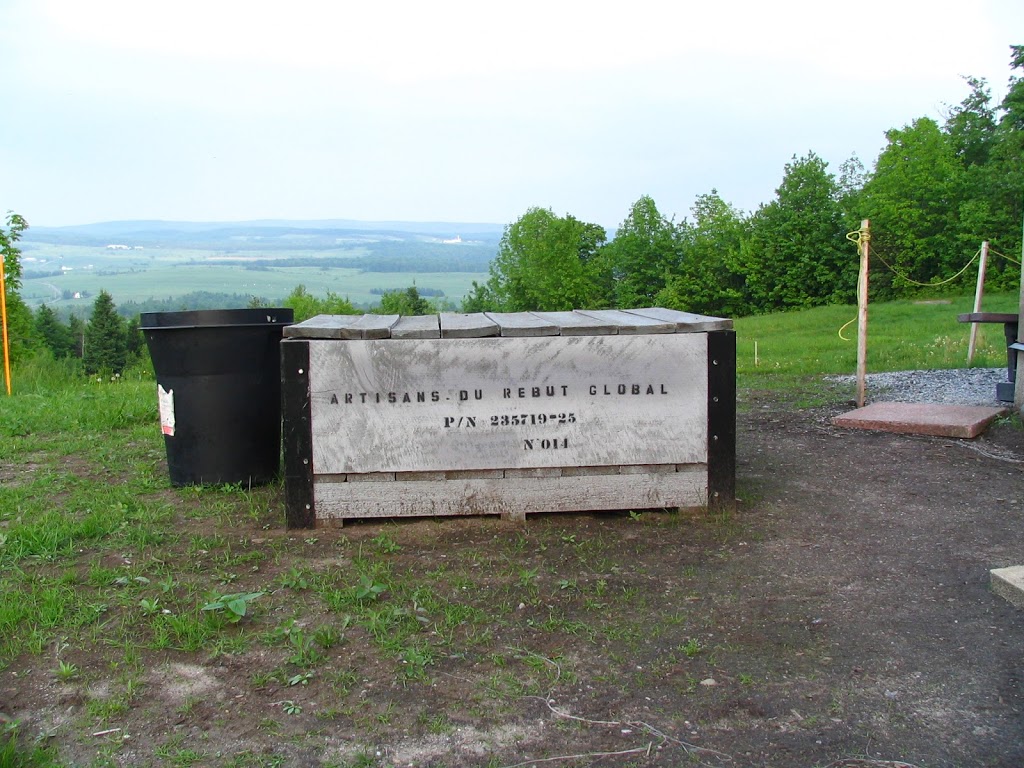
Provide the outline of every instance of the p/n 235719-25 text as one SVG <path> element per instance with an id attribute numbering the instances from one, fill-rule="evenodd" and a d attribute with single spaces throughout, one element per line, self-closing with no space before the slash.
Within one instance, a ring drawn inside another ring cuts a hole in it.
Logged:
<path id="1" fill-rule="evenodd" d="M 308 527 L 329 519 L 431 515 L 499 514 L 516 519 L 533 512 L 682 507 L 733 503 L 735 464 L 735 338 L 730 321 L 661 309 L 553 313 L 449 314 L 411 318 L 392 316 L 321 316 L 286 329 L 282 357 L 287 516 L 291 527 Z"/>

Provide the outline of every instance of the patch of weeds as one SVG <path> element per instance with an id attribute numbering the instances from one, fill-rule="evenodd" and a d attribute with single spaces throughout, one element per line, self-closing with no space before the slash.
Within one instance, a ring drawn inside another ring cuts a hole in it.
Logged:
<path id="1" fill-rule="evenodd" d="M 168 631 L 160 637 L 160 642 L 169 642 L 171 647 L 186 651 L 196 651 L 205 646 L 217 632 L 219 628 L 216 624 L 195 613 L 165 614 L 159 616 Z M 158 635 L 154 635 L 154 645 L 158 639 Z"/>
<path id="2" fill-rule="evenodd" d="M 303 708 L 293 700 L 286 700 L 281 702 L 281 707 L 283 712 L 289 715 L 299 715 L 303 712 Z"/>
<path id="3" fill-rule="evenodd" d="M 345 633 L 351 621 L 351 616 L 347 615 L 339 622 L 340 626 L 331 624 L 321 625 L 316 628 L 313 633 L 313 641 L 322 649 L 327 650 L 344 642 L 345 638 Z"/>
<path id="4" fill-rule="evenodd" d="M 704 649 L 703 645 L 695 638 L 690 638 L 685 642 L 676 648 L 688 658 L 693 658 L 700 654 Z"/>
<path id="5" fill-rule="evenodd" d="M 224 612 L 230 622 L 237 623 L 248 614 L 249 603 L 263 596 L 265 592 L 253 592 L 251 593 L 237 593 L 221 595 L 217 595 L 209 602 L 202 607 L 202 611 Z"/>
<path id="6" fill-rule="evenodd" d="M 409 618 L 407 611 L 397 606 L 385 606 L 379 610 L 367 612 L 361 623 L 379 646 L 393 653 L 398 653 L 404 645 L 404 641 L 407 637 L 418 629 L 418 625 L 414 627 L 408 625 L 405 620 Z"/>
<path id="7" fill-rule="evenodd" d="M 342 697 L 347 696 L 351 689 L 358 681 L 358 677 L 353 670 L 337 669 L 328 673 L 326 678 L 338 693 Z"/>
<path id="8" fill-rule="evenodd" d="M 180 766 L 185 767 L 195 765 L 206 760 L 207 754 L 191 749 L 179 748 L 175 746 L 161 745 L 154 750 L 154 755 L 164 761 L 174 766 Z"/>
<path id="9" fill-rule="evenodd" d="M 251 751 L 245 751 L 236 754 L 221 764 L 225 768 L 281 768 L 287 764 L 287 760 L 284 756 L 271 754 L 267 755 L 258 754 Z"/>
<path id="10" fill-rule="evenodd" d="M 57 679 L 63 682 L 68 682 L 78 678 L 80 674 L 80 670 L 75 664 L 59 660 L 55 675 Z"/>
<path id="11" fill-rule="evenodd" d="M 139 607 L 144 616 L 151 616 L 161 612 L 161 607 L 159 603 L 159 599 L 152 599 L 142 598 L 139 602 Z"/>
<path id="12" fill-rule="evenodd" d="M 396 542 L 387 533 L 382 533 L 372 539 L 372 542 L 382 554 L 392 554 L 401 551 L 401 546 Z"/>
<path id="13" fill-rule="evenodd" d="M 190 539 L 187 551 L 188 558 L 194 558 L 200 555 L 206 555 L 229 546 L 226 538 L 220 534 L 216 534 L 211 536 L 193 535 Z"/>
<path id="14" fill-rule="evenodd" d="M 277 680 L 276 673 L 275 671 L 256 670 L 250 674 L 250 683 L 256 688 L 264 688 Z"/>
<path id="15" fill-rule="evenodd" d="M 380 764 L 377 758 L 368 753 L 362 752 L 353 757 L 352 761 L 345 764 L 343 768 L 374 768 Z"/>
<path id="16" fill-rule="evenodd" d="M 392 718 L 396 708 L 394 702 L 389 701 L 381 712 L 377 713 L 376 718 L 379 723 L 386 726 L 391 724 Z"/>
<path id="17" fill-rule="evenodd" d="M 486 692 L 501 702 L 508 702 L 526 695 L 531 692 L 527 682 L 519 674 L 507 669 L 495 671 L 485 680 L 481 684 Z"/>
<path id="18" fill-rule="evenodd" d="M 176 712 L 184 716 L 189 716 L 193 714 L 196 706 L 200 701 L 200 699 L 190 696 L 189 695 L 181 705 L 176 708 Z"/>
<path id="19" fill-rule="evenodd" d="M 248 649 L 250 645 L 249 639 L 242 635 L 234 635 L 232 636 L 224 636 L 218 637 L 212 650 L 212 656 L 217 657 L 223 655 L 239 655 L 245 653 Z"/>
<path id="20" fill-rule="evenodd" d="M 20 737 L 18 721 L 5 723 L 0 734 L 0 765 L 4 768 L 48 768 L 52 766 L 57 766 L 55 751 L 40 744 L 27 743 Z"/>
<path id="21" fill-rule="evenodd" d="M 112 697 L 110 698 L 92 698 L 87 701 L 86 708 L 88 715 L 98 721 L 103 722 L 114 716 L 121 715 L 128 711 L 129 704 L 128 700 L 122 697 Z"/>
<path id="22" fill-rule="evenodd" d="M 529 589 L 536 586 L 539 577 L 538 574 L 540 569 L 534 568 L 530 569 L 526 568 L 520 568 L 518 575 L 518 582 L 519 586 Z"/>
<path id="23" fill-rule="evenodd" d="M 307 635 L 301 628 L 293 627 L 288 634 L 288 638 L 292 651 L 288 658 L 289 662 L 297 666 L 304 667 L 312 666 L 320 662 L 324 657 L 320 646 L 316 643 L 314 638 Z"/>
<path id="24" fill-rule="evenodd" d="M 428 732 L 434 734 L 442 735 L 453 731 L 455 727 L 444 712 L 436 713 L 426 709 L 418 711 L 416 718 L 417 725 Z"/>
<path id="25" fill-rule="evenodd" d="M 282 587 L 296 591 L 309 589 L 310 585 L 310 581 L 305 572 L 301 569 L 292 566 L 286 573 L 281 575 L 278 581 Z"/>
<path id="26" fill-rule="evenodd" d="M 360 603 L 375 601 L 387 590 L 387 586 L 384 584 L 375 580 L 371 574 L 362 574 L 355 588 L 355 600 Z"/>
<path id="27" fill-rule="evenodd" d="M 433 664 L 434 660 L 433 653 L 427 645 L 413 645 L 403 650 L 399 655 L 400 660 L 403 665 L 400 676 L 403 682 L 418 681 L 423 681 L 427 679 L 426 666 Z"/>

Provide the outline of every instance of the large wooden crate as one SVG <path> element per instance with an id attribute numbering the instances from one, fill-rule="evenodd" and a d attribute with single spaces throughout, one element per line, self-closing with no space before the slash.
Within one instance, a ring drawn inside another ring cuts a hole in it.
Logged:
<path id="1" fill-rule="evenodd" d="M 730 320 L 649 307 L 635 310 L 462 314 L 447 313 L 423 317 L 380 316 L 321 316 L 286 328 L 282 349 L 283 425 L 288 526 L 303 527 L 352 518 L 496 514 L 521 519 L 528 513 L 733 505 L 735 476 L 735 337 Z"/>

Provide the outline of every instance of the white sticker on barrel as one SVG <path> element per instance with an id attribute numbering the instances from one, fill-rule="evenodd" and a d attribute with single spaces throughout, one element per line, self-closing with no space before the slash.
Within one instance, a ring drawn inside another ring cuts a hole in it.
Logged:
<path id="1" fill-rule="evenodd" d="M 173 390 L 165 391 L 162 386 L 158 384 L 158 398 L 162 434 L 170 436 L 174 436 L 175 432 L 175 424 L 174 401 Z"/>

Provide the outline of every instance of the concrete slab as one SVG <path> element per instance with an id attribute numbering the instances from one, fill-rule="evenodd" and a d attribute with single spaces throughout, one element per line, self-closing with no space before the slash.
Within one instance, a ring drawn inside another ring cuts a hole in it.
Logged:
<path id="1" fill-rule="evenodd" d="M 832 423 L 836 426 L 849 428 L 967 439 L 971 439 L 981 434 L 993 420 L 1008 413 L 1008 409 L 995 407 L 920 403 L 878 402 L 833 418 Z"/>
<path id="2" fill-rule="evenodd" d="M 991 569 L 990 574 L 992 591 L 1001 596 L 1019 608 L 1024 608 L 1024 566 L 1014 566 L 996 569 Z"/>

